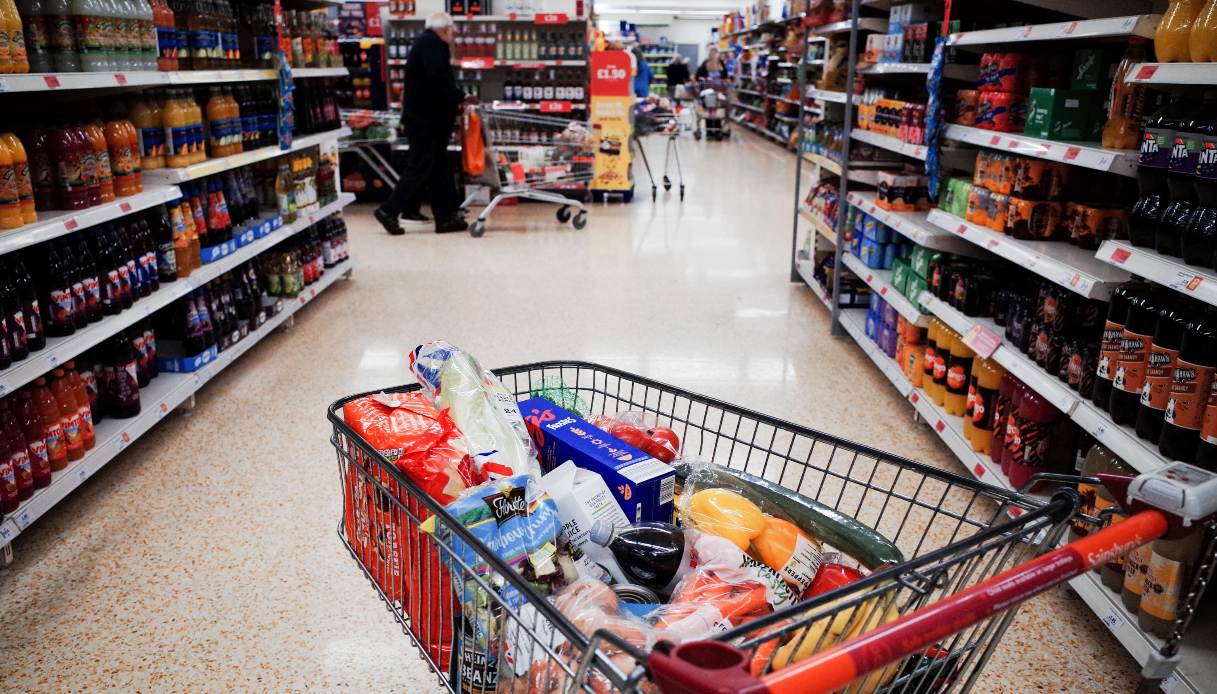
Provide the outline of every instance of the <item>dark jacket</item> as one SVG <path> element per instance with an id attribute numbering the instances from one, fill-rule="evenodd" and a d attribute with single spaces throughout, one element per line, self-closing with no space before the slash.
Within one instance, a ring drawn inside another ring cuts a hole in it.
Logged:
<path id="1" fill-rule="evenodd" d="M 675 61 L 668 65 L 666 72 L 667 85 L 674 87 L 688 82 L 690 78 L 690 74 L 688 66 L 682 61 L 678 62 Z"/>
<path id="2" fill-rule="evenodd" d="M 427 28 L 414 41 L 405 67 L 402 115 L 407 124 L 435 131 L 437 135 L 446 138 L 451 133 L 458 111 L 458 107 L 466 95 L 456 86 L 451 61 L 449 45 L 433 31 Z"/>

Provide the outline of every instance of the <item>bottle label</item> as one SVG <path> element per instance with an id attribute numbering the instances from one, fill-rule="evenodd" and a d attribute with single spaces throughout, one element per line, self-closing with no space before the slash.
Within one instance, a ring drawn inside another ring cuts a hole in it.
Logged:
<path id="1" fill-rule="evenodd" d="M 0 496 L 11 496 L 17 493 L 16 477 L 15 472 L 9 460 L 3 460 L 0 464 Z"/>
<path id="2" fill-rule="evenodd" d="M 155 25 L 152 20 L 142 19 L 139 23 L 140 45 L 141 49 L 146 52 L 156 52 L 159 48 L 159 39 Z"/>
<path id="3" fill-rule="evenodd" d="M 74 16 L 75 24 L 75 36 L 79 50 L 84 53 L 100 53 L 110 48 L 113 43 L 111 39 L 112 25 L 108 22 L 103 22 L 103 18 L 94 16 L 78 15 Z"/>
<path id="4" fill-rule="evenodd" d="M 119 50 L 131 50 L 131 33 L 129 19 L 121 17 L 110 18 L 110 30 L 107 37 L 109 41 L 108 48 Z"/>
<path id="5" fill-rule="evenodd" d="M 1201 144 L 1197 153 L 1196 168 L 1196 176 L 1204 178 L 1217 178 L 1217 137 L 1209 136 L 1201 137 Z"/>
<path id="6" fill-rule="evenodd" d="M 223 33 L 221 36 L 221 41 L 224 57 L 228 60 L 239 60 L 240 56 L 239 41 L 237 34 L 229 33 Z"/>
<path id="7" fill-rule="evenodd" d="M 189 58 L 193 55 L 191 41 L 191 32 L 185 29 L 178 29 L 174 31 L 175 37 L 174 46 L 177 52 L 178 57 L 183 58 Z"/>
<path id="8" fill-rule="evenodd" d="M 70 287 L 52 289 L 50 292 L 50 299 L 56 324 L 63 325 L 70 324 L 72 315 L 74 308 L 74 302 Z"/>
<path id="9" fill-rule="evenodd" d="M 17 183 L 19 198 L 24 201 L 33 199 L 33 190 L 28 161 L 22 161 L 15 164 L 16 179 Z"/>
<path id="10" fill-rule="evenodd" d="M 63 456 L 64 452 L 64 435 L 60 422 L 56 422 L 46 428 L 45 441 L 45 445 L 50 459 L 54 460 Z"/>
<path id="11" fill-rule="evenodd" d="M 272 61 L 275 52 L 274 47 L 275 41 L 274 37 L 268 36 L 255 36 L 255 50 L 257 57 L 260 61 Z"/>
<path id="12" fill-rule="evenodd" d="M 1168 167 L 1170 172 L 1191 175 L 1196 174 L 1199 154 L 1203 146 L 1203 139 L 1198 133 L 1184 133 L 1176 132 L 1173 138 L 1173 143 L 1170 154 Z"/>
<path id="13" fill-rule="evenodd" d="M 1210 444 L 1217 444 L 1217 388 L 1213 387 L 1217 384 L 1217 379 L 1213 379 L 1213 383 L 1210 387 L 1208 399 L 1204 410 L 1200 432 L 1200 436 L 1202 440 Z"/>
<path id="14" fill-rule="evenodd" d="M 12 467 L 20 479 L 24 480 L 27 486 L 32 479 L 33 475 L 32 464 L 25 446 L 20 446 L 11 455 L 10 460 Z"/>
<path id="15" fill-rule="evenodd" d="M 156 45 L 159 57 L 164 58 L 171 59 L 177 56 L 177 31 L 172 27 L 156 27 L 155 33 Z"/>
<path id="16" fill-rule="evenodd" d="M 1165 414 L 1165 421 L 1177 427 L 1194 430 L 1200 430 L 1209 395 L 1214 372 L 1214 367 L 1195 364 L 1178 359 L 1174 369 Z"/>
<path id="17" fill-rule="evenodd" d="M 61 424 L 67 444 L 70 447 L 80 443 L 80 422 L 78 412 L 71 412 L 70 415 L 61 418 Z"/>
<path id="18" fill-rule="evenodd" d="M 24 33 L 27 40 L 27 48 L 31 51 L 40 53 L 48 51 L 50 47 L 46 19 L 43 15 L 33 15 L 23 12 L 24 28 Z"/>
<path id="19" fill-rule="evenodd" d="M 936 347 L 932 344 L 928 344 L 923 355 L 922 367 L 923 376 L 932 379 L 933 377 L 934 364 L 936 359 Z"/>
<path id="20" fill-rule="evenodd" d="M 0 207 L 16 207 L 19 203 L 19 196 L 17 182 L 16 172 L 13 166 L 0 166 Z"/>
<path id="21" fill-rule="evenodd" d="M 69 156 L 56 161 L 57 178 L 59 186 L 65 190 L 70 191 L 81 188 L 84 184 L 83 177 L 83 169 L 81 157 Z"/>
<path id="22" fill-rule="evenodd" d="M 97 183 L 97 175 L 95 157 L 95 153 L 90 149 L 82 153 L 80 157 L 81 178 L 84 185 L 92 185 Z"/>
<path id="23" fill-rule="evenodd" d="M 77 411 L 77 415 L 80 422 L 80 428 L 82 437 L 86 439 L 93 437 L 94 433 L 94 427 L 90 405 L 80 405 Z"/>
<path id="24" fill-rule="evenodd" d="M 1169 399 L 1175 361 L 1178 355 L 1178 350 L 1164 348 L 1154 344 L 1151 348 L 1148 356 L 1144 383 L 1142 387 L 1140 403 L 1144 406 L 1157 410 L 1164 410 Z"/>
<path id="25" fill-rule="evenodd" d="M 27 318 L 27 335 L 32 336 L 37 336 L 42 334 L 42 323 L 39 303 L 36 299 L 32 299 L 25 302 L 25 309 L 23 313 Z"/>
<path id="26" fill-rule="evenodd" d="M 946 385 L 948 392 L 958 395 L 967 393 L 968 376 L 972 365 L 972 358 L 958 358 L 952 357 L 951 362 L 947 370 L 946 377 Z"/>
<path id="27" fill-rule="evenodd" d="M 1121 342 L 1120 356 L 1116 366 L 1116 372 L 1113 381 L 1113 387 L 1127 393 L 1139 393 L 1144 384 L 1150 344 L 1153 336 L 1134 333 L 1125 329 Z"/>
<path id="28" fill-rule="evenodd" d="M 70 15 L 51 16 L 49 27 L 50 32 L 49 37 L 50 43 L 57 52 L 70 55 L 76 51 L 76 37 L 74 25 Z"/>
<path id="29" fill-rule="evenodd" d="M 165 137 L 166 151 L 181 156 L 185 156 L 190 154 L 194 151 L 193 132 L 192 126 L 167 126 L 165 129 Z"/>
<path id="30" fill-rule="evenodd" d="M 105 184 L 112 181 L 112 171 L 108 149 L 96 150 L 94 164 L 99 184 Z"/>
<path id="31" fill-rule="evenodd" d="M 50 460 L 45 441 L 40 439 L 35 439 L 28 442 L 28 446 L 31 457 L 31 462 L 32 468 L 38 477 L 42 477 L 50 474 Z"/>
<path id="32" fill-rule="evenodd" d="M 1143 133 L 1140 149 L 1139 162 L 1140 166 L 1164 169 L 1168 166 L 1175 134 L 1174 130 L 1154 127 L 1146 127 Z"/>
<path id="33" fill-rule="evenodd" d="M 1185 564 L 1172 560 L 1151 551 L 1150 557 L 1141 592 L 1140 610 L 1155 618 L 1166 621 L 1173 621 L 1176 617 L 1176 612 L 1185 575 Z"/>

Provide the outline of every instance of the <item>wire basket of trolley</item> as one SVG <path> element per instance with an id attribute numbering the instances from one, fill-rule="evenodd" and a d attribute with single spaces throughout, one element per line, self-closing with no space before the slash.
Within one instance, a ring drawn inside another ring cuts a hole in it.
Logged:
<path id="1" fill-rule="evenodd" d="M 497 207 L 508 197 L 560 205 L 555 215 L 560 223 L 570 222 L 576 229 L 583 229 L 587 222 L 587 208 L 581 201 L 568 196 L 572 194 L 584 195 L 593 180 L 594 140 L 587 122 L 565 117 L 533 114 L 520 110 L 478 105 L 466 109 L 463 118 L 463 152 L 465 173 L 471 181 L 489 186 L 490 197 L 484 208 L 470 227 L 471 236 L 478 237 L 484 235 L 486 222 Z M 472 195 L 461 207 L 475 204 Z"/>
<path id="2" fill-rule="evenodd" d="M 1012 492 L 617 369 L 581 362 L 545 362 L 485 371 L 460 350 L 436 352 L 426 344 L 410 359 L 420 383 L 345 398 L 329 406 L 346 507 L 339 535 L 444 687 L 455 692 L 725 692 L 787 694 L 830 691 L 931 693 L 968 691 L 977 683 L 1021 602 L 1070 579 L 1092 581 L 1090 572 L 1151 541 L 1200 533 L 1201 559 L 1179 589 L 1169 636 L 1144 666 L 1146 679 L 1164 679 L 1178 661 L 1179 644 L 1213 571 L 1217 475 L 1180 462 L 1134 477 L 1080 478 L 1044 473 L 1031 477 L 1027 492 Z M 464 489 L 429 458 L 405 448 L 357 432 L 350 412 L 369 399 L 394 414 L 394 404 L 421 393 L 445 395 L 436 402 L 481 449 L 514 438 L 508 421 L 527 420 L 527 451 L 540 450 L 541 479 L 506 466 L 499 480 Z M 1103 485 L 1118 502 L 1092 517 L 1077 484 Z"/>
<path id="3" fill-rule="evenodd" d="M 653 202 L 657 199 L 657 187 L 641 137 L 654 134 L 662 135 L 666 139 L 664 165 L 662 179 L 664 190 L 670 191 L 673 184 L 669 174 L 671 160 L 675 160 L 678 179 L 680 200 L 684 200 L 685 186 L 680 162 L 678 137 L 680 133 L 678 103 L 666 97 L 651 96 L 640 100 L 634 105 L 632 139 L 636 145 L 651 184 Z"/>

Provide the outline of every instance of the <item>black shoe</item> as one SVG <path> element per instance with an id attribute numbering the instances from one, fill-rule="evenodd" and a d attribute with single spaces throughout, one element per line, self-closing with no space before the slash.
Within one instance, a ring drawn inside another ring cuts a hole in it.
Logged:
<path id="1" fill-rule="evenodd" d="M 463 232 L 468 230 L 469 226 L 463 217 L 459 215 L 453 215 L 436 223 L 436 233 L 442 233 Z"/>
<path id="2" fill-rule="evenodd" d="M 386 207 L 378 207 L 374 212 L 374 216 L 389 235 L 402 235 L 405 233 L 398 221 L 398 216 L 397 212 Z"/>
<path id="3" fill-rule="evenodd" d="M 425 225 L 431 223 L 431 219 L 417 211 L 413 212 L 405 212 L 400 215 L 401 222 L 406 224 L 417 225 Z"/>

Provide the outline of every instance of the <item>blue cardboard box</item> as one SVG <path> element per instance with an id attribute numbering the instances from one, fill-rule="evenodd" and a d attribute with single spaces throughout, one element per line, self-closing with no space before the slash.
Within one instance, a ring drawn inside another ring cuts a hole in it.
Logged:
<path id="1" fill-rule="evenodd" d="M 229 240 L 218 244 L 200 249 L 200 256 L 202 263 L 206 264 L 211 263 L 230 254 L 236 250 L 237 246 L 235 240 Z"/>
<path id="2" fill-rule="evenodd" d="M 631 523 L 650 521 L 672 522 L 676 471 L 669 465 L 631 446 L 544 398 L 531 398 L 518 404 L 533 440 L 541 455 L 542 470 L 546 473 L 570 459 L 579 467 L 601 475 L 619 505 Z"/>
<path id="3" fill-rule="evenodd" d="M 199 354 L 186 357 L 174 357 L 158 356 L 157 360 L 158 368 L 162 372 L 190 373 L 200 369 L 217 358 L 219 353 L 218 347 L 214 345 Z"/>

